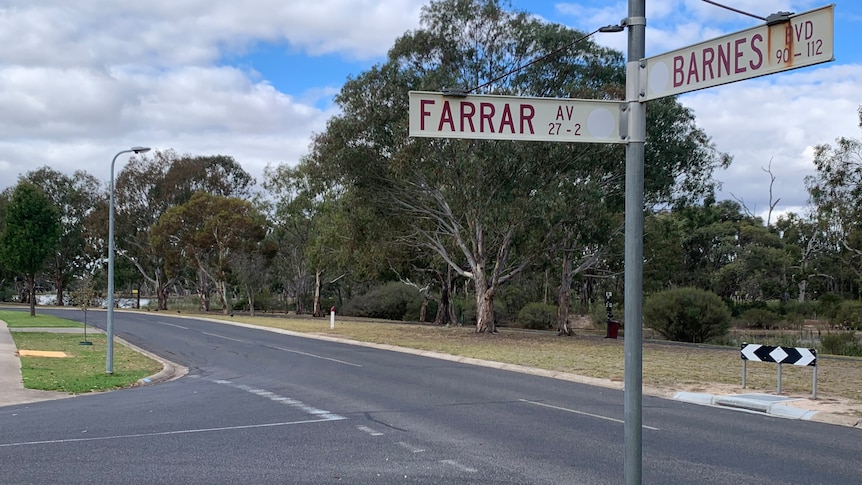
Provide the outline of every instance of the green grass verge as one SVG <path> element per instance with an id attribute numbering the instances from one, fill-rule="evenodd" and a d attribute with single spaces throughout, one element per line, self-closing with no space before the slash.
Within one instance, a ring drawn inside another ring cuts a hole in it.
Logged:
<path id="1" fill-rule="evenodd" d="M 21 357 L 23 381 L 26 388 L 31 389 L 81 393 L 121 388 L 131 386 L 140 379 L 154 374 L 161 370 L 161 364 L 137 352 L 122 345 L 114 345 L 114 371 L 111 376 L 105 373 L 107 338 L 103 335 L 88 335 L 88 339 L 93 345 L 79 345 L 83 338 L 83 334 L 56 334 L 37 332 L 11 332 L 18 350 L 45 350 L 65 352 L 69 357 L 63 358 L 31 357 Z"/>
<path id="2" fill-rule="evenodd" d="M 0 310 L 0 320 L 5 321 L 8 328 L 39 327 L 45 328 L 72 327 L 77 327 L 84 328 L 81 323 L 68 320 L 48 315 L 38 314 L 34 316 L 30 316 L 29 311 L 18 311 Z"/>

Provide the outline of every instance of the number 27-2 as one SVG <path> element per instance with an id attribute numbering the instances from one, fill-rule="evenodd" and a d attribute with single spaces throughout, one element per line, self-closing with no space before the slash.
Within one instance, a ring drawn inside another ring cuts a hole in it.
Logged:
<path id="1" fill-rule="evenodd" d="M 559 135 L 560 130 L 562 123 L 556 122 L 550 122 L 549 125 L 549 130 L 548 135 Z M 575 136 L 580 136 L 581 124 L 577 122 L 574 126 L 574 130 L 567 130 L 567 132 L 571 133 Z"/>

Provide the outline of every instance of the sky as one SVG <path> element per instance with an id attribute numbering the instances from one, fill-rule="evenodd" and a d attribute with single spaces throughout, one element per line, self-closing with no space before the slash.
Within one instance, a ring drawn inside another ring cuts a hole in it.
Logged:
<path id="1" fill-rule="evenodd" d="M 111 160 L 120 151 L 136 145 L 194 155 L 230 155 L 260 182 L 266 165 L 295 164 L 308 152 L 312 134 L 321 132 L 339 109 L 331 102 L 345 81 L 382 62 L 396 38 L 419 27 L 420 10 L 427 0 L 150 0 L 143 2 L 124 0 L 0 0 L 0 191 L 16 183 L 20 175 L 46 165 L 69 175 L 81 168 L 108 184 Z M 834 29 L 835 61 L 680 95 L 680 102 L 693 110 L 697 123 L 712 139 L 718 149 L 733 156 L 732 166 L 715 174 L 723 186 L 718 199 L 735 199 L 763 218 L 770 205 L 770 168 L 775 179 L 771 198 L 777 213 L 804 212 L 808 197 L 803 178 L 814 174 L 813 147 L 844 137 L 861 138 L 857 109 L 862 103 L 862 1 L 836 0 Z M 758 25 L 763 21 L 696 0 L 647 0 L 647 58 Z M 512 0 L 512 6 L 548 21 L 589 32 L 601 26 L 619 23 L 627 14 L 627 0 Z M 723 4 L 763 17 L 781 11 L 801 13 L 826 5 L 825 0 L 722 0 Z M 625 33 L 594 35 L 595 42 L 626 52 Z M 117 159 L 117 174 L 128 159 L 125 154 Z"/>

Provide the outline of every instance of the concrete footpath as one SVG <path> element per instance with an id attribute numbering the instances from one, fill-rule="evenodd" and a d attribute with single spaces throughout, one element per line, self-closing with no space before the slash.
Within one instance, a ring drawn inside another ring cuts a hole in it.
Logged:
<path id="1" fill-rule="evenodd" d="M 813 401 L 805 398 L 756 393 L 722 395 L 688 392 L 678 392 L 672 395 L 672 399 L 691 403 L 770 415 L 787 419 L 808 420 L 862 429 L 862 417 L 839 409 L 835 412 L 824 406 L 823 400 Z M 206 319 L 218 323 L 264 330 L 306 338 L 311 338 L 413 354 L 431 358 L 505 370 L 604 387 L 622 389 L 622 382 L 614 381 L 491 361 L 382 344 L 360 342 L 327 335 L 301 333 L 234 322 Z M 0 319 L 0 406 L 71 397 L 71 394 L 24 389 L 20 370 L 21 366 L 16 347 L 5 322 Z M 157 374 L 140 380 L 141 385 L 152 384 L 177 379 L 189 371 L 184 367 L 168 361 L 115 337 L 117 341 L 162 363 L 164 369 Z M 21 328 L 14 331 L 81 332 L 80 328 Z M 666 390 L 653 392 L 645 389 L 644 394 L 668 397 Z M 93 334 L 102 331 L 93 328 Z"/>
<path id="2" fill-rule="evenodd" d="M 74 397 L 74 394 L 62 392 L 34 390 L 24 388 L 21 370 L 21 363 L 18 351 L 6 322 L 0 320 L 0 407 L 21 404 Z M 115 340 L 161 363 L 163 368 L 159 373 L 142 379 L 137 382 L 142 385 L 169 381 L 180 377 L 189 372 L 186 368 L 165 360 L 149 352 L 128 343 L 116 337 Z M 15 328 L 16 332 L 79 333 L 83 336 L 83 328 L 28 328 Z M 105 333 L 98 329 L 88 327 L 87 334 L 94 334 Z"/>

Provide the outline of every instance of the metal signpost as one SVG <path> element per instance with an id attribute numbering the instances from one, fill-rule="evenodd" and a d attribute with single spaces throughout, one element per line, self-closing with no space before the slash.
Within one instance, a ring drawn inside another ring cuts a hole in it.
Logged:
<path id="1" fill-rule="evenodd" d="M 410 92 L 410 136 L 507 140 L 613 143 L 626 143 L 624 312 L 626 317 L 624 389 L 625 481 L 627 485 L 642 484 L 642 369 L 644 147 L 646 136 L 645 102 L 655 99 L 834 60 L 834 4 L 797 15 L 781 13 L 768 16 L 766 24 L 654 57 L 645 58 L 645 0 L 628 0 L 628 16 L 622 23 L 628 30 L 625 101 L 612 101 Z"/>

